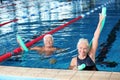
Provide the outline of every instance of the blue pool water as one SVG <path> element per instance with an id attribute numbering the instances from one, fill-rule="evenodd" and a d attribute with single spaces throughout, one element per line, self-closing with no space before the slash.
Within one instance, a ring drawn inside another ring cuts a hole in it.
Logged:
<path id="1" fill-rule="evenodd" d="M 9 24 L 3 25 L 0 29 L 0 47 L 1 51 L 0 53 L 1 55 L 7 52 L 12 52 L 15 48 L 19 47 L 18 43 L 16 41 L 16 34 L 18 34 L 23 38 L 24 42 L 26 42 L 30 41 L 35 38 L 35 37 L 54 29 L 59 26 L 64 24 L 69 21 L 81 15 L 82 14 L 86 14 L 85 17 L 69 25 L 63 29 L 53 34 L 54 40 L 55 41 L 54 46 L 56 46 L 60 48 L 67 48 L 67 50 L 60 54 L 55 55 L 54 58 L 56 59 L 56 63 L 55 64 L 51 64 L 50 62 L 52 58 L 44 58 L 35 51 L 30 51 L 26 53 L 22 52 L 19 54 L 26 54 L 24 60 L 21 60 L 21 58 L 12 57 L 0 63 L 0 65 L 13 66 L 29 67 L 40 68 L 64 69 L 68 69 L 70 62 L 72 58 L 73 57 L 77 55 L 76 45 L 79 38 L 83 37 L 88 39 L 90 42 L 92 38 L 94 31 L 96 28 L 98 21 L 98 16 L 101 11 L 101 9 L 99 9 L 94 12 L 87 15 L 86 12 L 89 12 L 94 9 L 109 1 L 110 0 L 106 0 L 100 1 L 102 0 L 96 0 L 95 4 L 92 3 L 90 6 L 90 0 L 84 1 L 85 0 L 64 1 L 60 1 L 52 0 L 50 3 L 49 1 L 33 0 L 29 1 L 29 0 L 17 0 L 12 2 L 6 1 L 3 2 L 5 3 L 0 5 L 0 23 L 5 23 L 3 22 L 9 21 L 15 18 L 19 19 L 18 20 L 17 22 L 13 22 Z M 115 3 L 115 0 L 111 0 L 113 1 L 106 5 L 107 9 L 107 14 L 106 18 L 105 25 L 101 33 L 99 40 L 99 44 L 96 55 L 96 62 L 97 68 L 101 71 L 111 71 L 120 72 L 120 42 L 119 44 L 120 36 L 120 6 L 119 2 Z M 39 46 L 43 45 L 43 44 L 42 40 L 32 46 Z M 14 6 L 10 6 L 12 3 L 17 4 Z"/>

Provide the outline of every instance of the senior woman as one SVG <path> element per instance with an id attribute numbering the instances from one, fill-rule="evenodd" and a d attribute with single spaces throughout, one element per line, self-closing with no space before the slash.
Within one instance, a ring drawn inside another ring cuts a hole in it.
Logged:
<path id="1" fill-rule="evenodd" d="M 103 16 L 100 12 L 99 17 L 99 21 L 96 29 L 94 33 L 94 36 L 92 41 L 92 45 L 90 47 L 89 44 L 88 40 L 83 38 L 79 39 L 78 44 L 77 42 L 78 55 L 77 56 L 72 58 L 69 68 L 70 69 L 75 70 L 79 70 L 78 66 L 82 65 L 83 63 L 84 65 L 83 71 L 84 70 L 97 70 L 95 63 L 95 56 L 98 45 L 98 40 L 100 35 L 101 25 L 102 27 L 102 22 L 105 16 Z"/>

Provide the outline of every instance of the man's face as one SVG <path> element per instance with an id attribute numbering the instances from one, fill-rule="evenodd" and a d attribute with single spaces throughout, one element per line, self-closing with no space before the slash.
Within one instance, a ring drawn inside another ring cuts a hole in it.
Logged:
<path id="1" fill-rule="evenodd" d="M 51 37 L 49 36 L 47 37 L 46 37 L 44 41 L 44 45 L 47 47 L 52 47 L 53 45 L 53 41 Z"/>

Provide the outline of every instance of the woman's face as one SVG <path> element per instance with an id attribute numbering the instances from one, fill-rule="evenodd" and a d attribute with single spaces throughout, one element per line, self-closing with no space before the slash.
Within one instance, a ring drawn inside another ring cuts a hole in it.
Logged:
<path id="1" fill-rule="evenodd" d="M 45 38 L 47 39 L 44 40 L 44 45 L 47 47 L 52 47 L 53 45 L 53 41 L 51 37 L 49 36 Z"/>
<path id="2" fill-rule="evenodd" d="M 78 51 L 79 55 L 84 56 L 86 56 L 89 50 L 88 45 L 84 43 L 80 43 L 78 46 Z"/>

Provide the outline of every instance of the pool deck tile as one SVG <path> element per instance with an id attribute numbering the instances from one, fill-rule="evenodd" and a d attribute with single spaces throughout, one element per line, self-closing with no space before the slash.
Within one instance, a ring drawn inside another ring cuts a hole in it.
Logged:
<path id="1" fill-rule="evenodd" d="M 96 71 L 92 76 L 90 79 L 91 80 L 95 80 L 93 79 L 97 80 L 101 80 L 99 79 L 104 80 L 109 80 L 111 75 L 111 72 L 108 72 Z"/>
<path id="2" fill-rule="evenodd" d="M 120 72 L 113 72 L 97 71 L 79 71 L 67 70 L 57 69 L 53 69 L 37 68 L 32 68 L 18 67 L 2 66 L 0 66 L 0 75 L 4 75 L 15 76 L 27 77 L 36 78 L 50 78 L 56 80 L 120 80 Z"/>
<path id="3" fill-rule="evenodd" d="M 77 71 L 77 73 L 72 77 L 73 78 L 69 80 L 89 80 L 95 72 L 96 71 Z"/>
<path id="4" fill-rule="evenodd" d="M 58 79 L 61 80 L 70 80 L 73 76 L 73 74 L 74 76 L 77 71 L 67 70 L 60 70 L 60 71 L 54 78 L 58 80 Z"/>
<path id="5" fill-rule="evenodd" d="M 120 80 L 120 71 L 119 73 L 117 72 L 113 72 L 115 73 L 111 73 L 111 75 L 110 80 Z"/>

